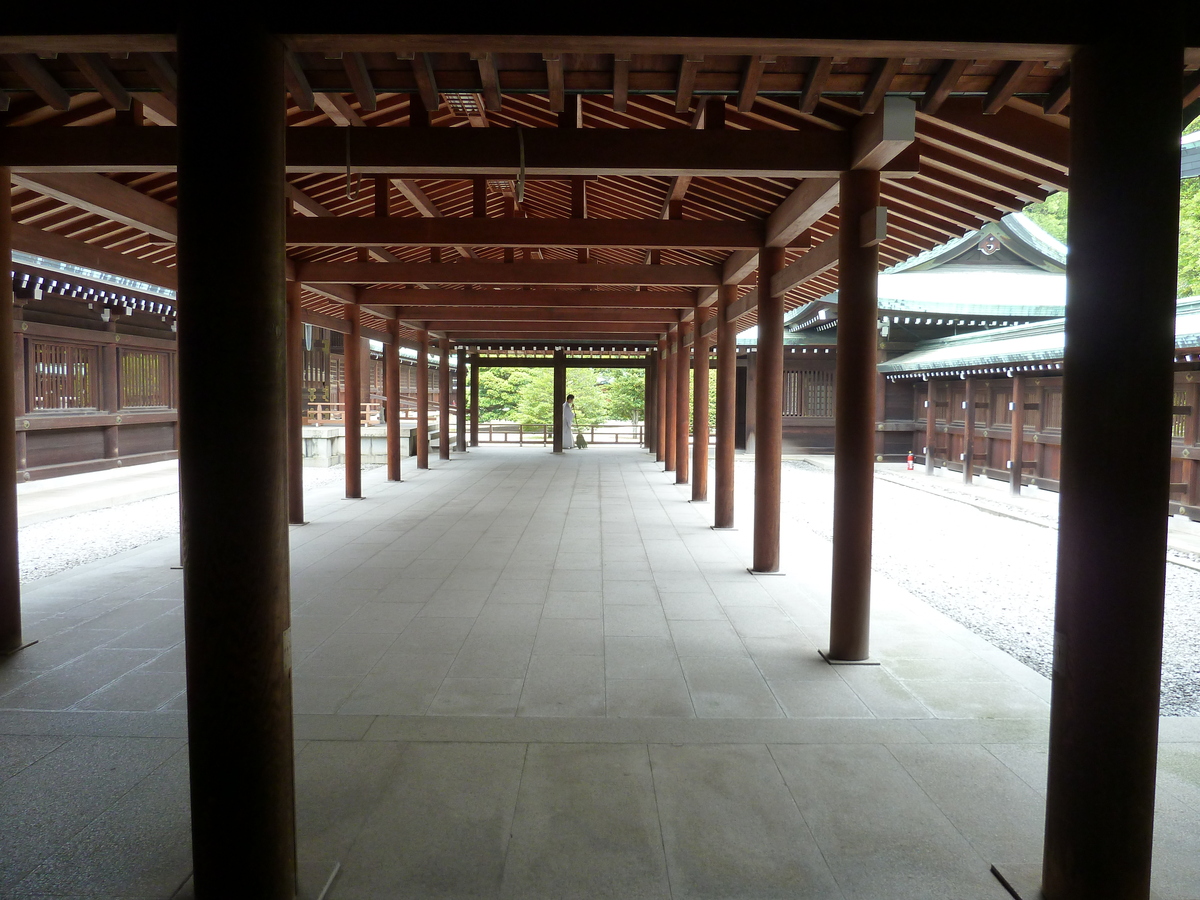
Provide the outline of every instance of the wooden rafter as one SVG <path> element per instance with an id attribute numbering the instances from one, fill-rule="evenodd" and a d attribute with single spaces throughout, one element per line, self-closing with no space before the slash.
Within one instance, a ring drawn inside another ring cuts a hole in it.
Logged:
<path id="1" fill-rule="evenodd" d="M 17 53 L 6 56 L 6 60 L 13 69 L 35 93 L 52 109 L 64 111 L 70 109 L 70 97 L 37 57 L 31 53 Z"/>
<path id="2" fill-rule="evenodd" d="M 1000 111 L 1006 102 L 1013 97 L 1033 68 L 1035 62 L 1027 60 L 1007 62 L 1001 73 L 995 80 L 984 101 L 984 114 L 992 115 Z"/>
<path id="3" fill-rule="evenodd" d="M 80 72 L 110 106 L 118 110 L 129 110 L 132 102 L 131 95 L 116 77 L 101 54 L 70 54 L 70 58 Z"/>

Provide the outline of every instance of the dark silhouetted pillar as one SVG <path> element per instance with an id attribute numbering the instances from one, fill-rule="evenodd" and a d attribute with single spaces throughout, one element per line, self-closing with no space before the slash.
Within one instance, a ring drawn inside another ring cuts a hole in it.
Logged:
<path id="1" fill-rule="evenodd" d="M 858 223 L 879 205 L 879 171 L 854 170 L 841 175 L 839 206 L 838 326 L 835 383 L 835 463 L 830 644 L 827 659 L 841 661 L 862 661 L 868 659 L 870 610 L 876 381 L 878 244 L 864 240 Z"/>
<path id="2" fill-rule="evenodd" d="M 291 900 L 296 895 L 288 522 L 284 155 L 285 103 L 283 44 L 258 27 L 250 10 L 233 27 L 210 11 L 185 13 L 178 39 L 178 227 L 180 479 L 194 890 L 200 900 L 246 897 Z M 216 153 L 215 134 L 237 134 L 236 148 Z M 214 47 L 219 47 L 221 66 L 212 66 Z M 236 452 L 230 452 L 229 435 L 236 435 Z"/>
<path id="3" fill-rule="evenodd" d="M 753 572 L 776 573 L 780 567 L 780 533 L 782 437 L 784 301 L 782 296 L 771 296 L 771 279 L 783 268 L 784 252 L 782 248 L 764 248 L 760 251 L 758 279 L 758 346 L 756 403 L 755 498 L 753 548 Z"/>
<path id="4" fill-rule="evenodd" d="M 1144 900 L 1149 896 L 1154 810 L 1170 461 L 1179 199 L 1182 42 L 1169 17 L 1144 15 L 1113 26 L 1122 33 L 1107 44 L 1081 46 L 1071 62 L 1071 205 L 1064 363 L 1059 547 L 1043 879 L 1043 891 L 1050 900 Z M 1112 452 L 1138 463 L 1113 469 Z M 1129 325 L 1130 303 L 1136 306 L 1136 329 Z"/>
<path id="5" fill-rule="evenodd" d="M 10 431 L 16 415 L 15 391 L 16 345 L 13 339 L 13 300 L 11 272 L 12 246 L 11 185 L 10 169 L 0 166 L 0 423 L 6 423 L 0 445 L 0 472 L 8 473 L 0 481 L 2 485 L 0 499 L 0 654 L 15 651 L 23 645 L 22 633 L 18 544 L 17 492 L 14 475 L 17 470 L 17 452 L 14 432 Z"/>
<path id="6" fill-rule="evenodd" d="M 479 447 L 479 425 L 480 421 L 479 408 L 479 360 L 478 353 L 473 353 L 471 357 L 470 366 L 470 446 Z"/>
<path id="7" fill-rule="evenodd" d="M 468 430 L 467 397 L 466 384 L 468 367 L 463 353 L 459 351 L 457 359 L 456 374 L 456 432 L 455 449 L 461 452 L 466 452 L 468 444 Z"/>

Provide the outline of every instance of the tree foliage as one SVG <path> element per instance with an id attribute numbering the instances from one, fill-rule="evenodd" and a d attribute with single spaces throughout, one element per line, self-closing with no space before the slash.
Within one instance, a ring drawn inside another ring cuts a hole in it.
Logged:
<path id="1" fill-rule="evenodd" d="M 645 372 L 640 369 L 601 369 L 598 374 L 607 398 L 610 418 L 629 421 L 632 425 L 644 420 L 645 410 Z"/>
<path id="2" fill-rule="evenodd" d="M 1200 295 L 1200 178 L 1195 177 L 1180 181 L 1179 242 L 1177 298 Z M 1045 202 L 1028 206 L 1023 212 L 1046 231 L 1063 243 L 1067 243 L 1067 228 L 1068 196 L 1065 191 L 1051 195 Z M 1200 131 L 1200 118 L 1189 125 L 1189 131 Z"/>

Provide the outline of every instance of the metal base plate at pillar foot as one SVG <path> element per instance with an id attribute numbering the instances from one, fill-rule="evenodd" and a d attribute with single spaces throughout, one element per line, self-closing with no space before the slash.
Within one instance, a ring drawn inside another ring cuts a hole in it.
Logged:
<path id="1" fill-rule="evenodd" d="M 817 651 L 825 661 L 831 665 L 849 665 L 872 666 L 880 665 L 879 661 L 875 659 L 869 658 L 861 660 L 844 660 L 831 657 L 829 650 L 819 650 Z"/>
<path id="2" fill-rule="evenodd" d="M 756 570 L 751 567 L 747 567 L 747 571 L 751 574 L 757 576 L 782 576 L 786 574 L 783 570 L 776 571 L 766 571 Z"/>
<path id="3" fill-rule="evenodd" d="M 717 526 L 713 525 L 715 526 L 710 526 L 710 530 L 719 531 L 737 531 L 738 529 L 733 526 Z"/>
<path id="4" fill-rule="evenodd" d="M 11 656 L 39 642 L 38 640 L 34 640 L 25 643 L 10 650 L 0 651 L 0 656 Z"/>

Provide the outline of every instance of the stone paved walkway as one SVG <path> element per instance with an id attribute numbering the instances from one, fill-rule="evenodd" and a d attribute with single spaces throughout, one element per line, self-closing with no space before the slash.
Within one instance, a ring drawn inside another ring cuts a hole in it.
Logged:
<path id="1" fill-rule="evenodd" d="M 293 628 L 299 854 L 304 897 L 316 898 L 338 866 L 326 897 L 685 898 L 1006 898 L 989 866 L 1028 877 L 1040 860 L 1049 689 L 1044 679 L 876 575 L 872 648 L 881 665 L 830 668 L 815 653 L 827 636 L 828 546 L 810 534 L 784 533 L 784 576 L 748 575 L 750 531 L 713 532 L 709 511 L 639 450 L 602 448 L 556 456 L 539 449 L 484 447 L 389 485 L 380 469 L 365 475 L 363 501 L 345 501 L 336 486 L 308 494 L 308 525 L 293 528 Z M 0 898 L 190 897 L 180 573 L 172 540 L 44 579 L 25 592 L 27 632 L 40 643 L 0 665 Z M 1166 900 L 1200 898 L 1200 719 L 1163 719 L 1155 889 Z"/>

